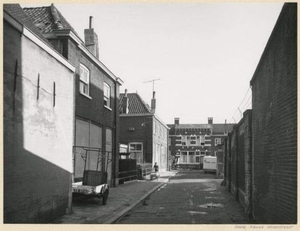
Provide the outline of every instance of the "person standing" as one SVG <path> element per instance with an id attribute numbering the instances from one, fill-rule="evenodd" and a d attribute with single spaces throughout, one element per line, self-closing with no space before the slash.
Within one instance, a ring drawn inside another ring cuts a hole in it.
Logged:
<path id="1" fill-rule="evenodd" d="M 156 161 L 154 167 L 155 172 L 158 172 L 159 170 L 159 168 Z"/>

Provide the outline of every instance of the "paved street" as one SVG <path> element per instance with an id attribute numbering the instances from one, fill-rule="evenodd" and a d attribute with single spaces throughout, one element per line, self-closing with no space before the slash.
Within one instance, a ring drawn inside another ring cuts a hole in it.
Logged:
<path id="1" fill-rule="evenodd" d="M 216 179 L 214 174 L 205 174 L 201 171 L 194 171 L 188 172 L 181 171 L 175 176 L 171 178 L 169 182 L 165 184 L 151 195 L 142 203 L 137 206 L 116 223 L 121 224 L 244 224 L 248 222 L 244 214 L 243 209 L 240 204 L 236 203 L 232 195 L 227 191 L 225 187 L 221 185 L 222 180 Z"/>

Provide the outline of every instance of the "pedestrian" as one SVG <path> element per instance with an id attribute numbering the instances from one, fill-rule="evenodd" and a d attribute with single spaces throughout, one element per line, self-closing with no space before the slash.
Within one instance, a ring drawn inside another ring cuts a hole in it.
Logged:
<path id="1" fill-rule="evenodd" d="M 155 172 L 158 172 L 159 170 L 159 168 L 156 161 L 154 167 Z"/>

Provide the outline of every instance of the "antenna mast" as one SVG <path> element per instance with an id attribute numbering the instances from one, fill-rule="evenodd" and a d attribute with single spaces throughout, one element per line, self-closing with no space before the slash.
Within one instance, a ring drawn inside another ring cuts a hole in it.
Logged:
<path id="1" fill-rule="evenodd" d="M 153 79 L 151 80 L 143 82 L 145 83 L 152 82 L 153 84 L 153 93 L 154 91 L 154 82 L 159 80 L 161 79 Z"/>

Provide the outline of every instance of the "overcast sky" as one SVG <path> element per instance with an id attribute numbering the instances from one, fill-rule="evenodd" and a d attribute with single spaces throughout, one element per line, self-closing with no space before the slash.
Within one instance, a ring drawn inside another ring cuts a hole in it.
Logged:
<path id="1" fill-rule="evenodd" d="M 83 32 L 89 25 L 89 15 L 94 17 L 94 28 L 99 40 L 99 58 L 113 73 L 124 81 L 120 91 L 137 92 L 150 105 L 152 94 L 152 83 L 143 83 L 153 79 L 161 79 L 155 82 L 155 88 L 157 103 L 156 113 L 166 123 L 173 123 L 175 117 L 180 117 L 180 123 L 207 123 L 207 117 L 214 117 L 214 123 L 234 122 L 233 117 L 238 120 L 240 114 L 238 106 L 242 112 L 251 104 L 251 98 L 250 81 L 281 10 L 283 3 L 168 3 L 157 2 L 155 3 L 110 3 L 88 4 L 54 4 L 83 40 Z"/>

